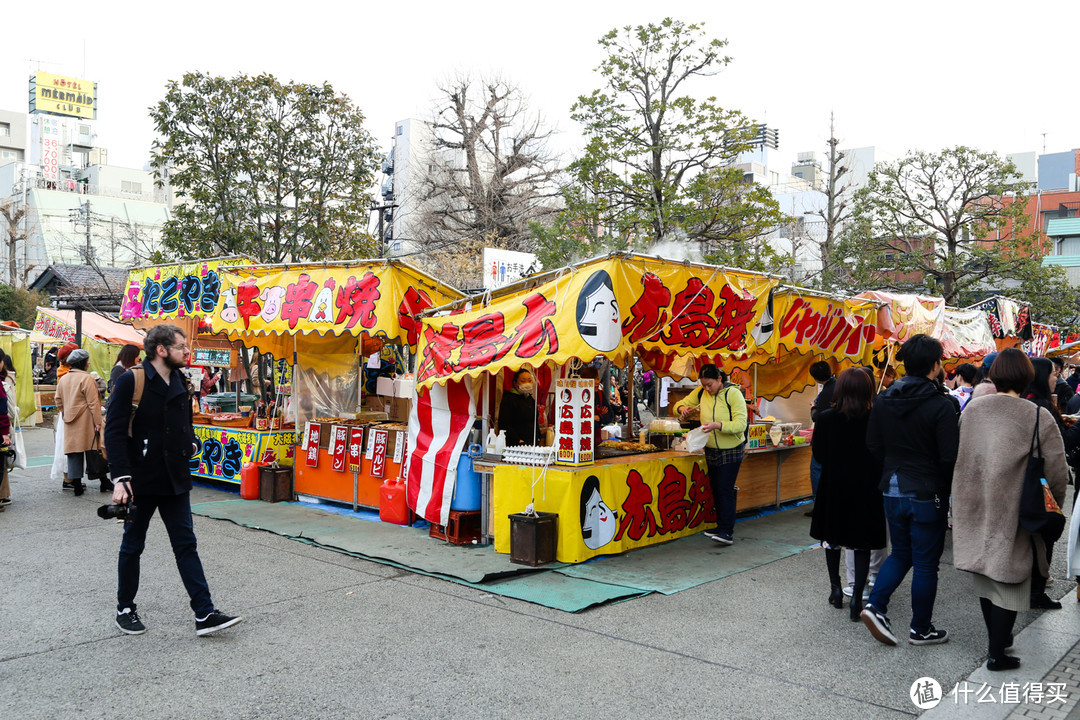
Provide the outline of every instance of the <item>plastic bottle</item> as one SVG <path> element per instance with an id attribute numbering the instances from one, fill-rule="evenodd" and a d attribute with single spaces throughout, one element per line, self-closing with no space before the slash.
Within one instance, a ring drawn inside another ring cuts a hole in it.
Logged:
<path id="1" fill-rule="evenodd" d="M 500 430 L 496 438 L 495 443 L 495 454 L 501 454 L 505 451 L 506 445 L 506 437 L 505 430 Z"/>
<path id="2" fill-rule="evenodd" d="M 496 435 L 493 428 L 489 430 L 486 438 L 485 447 L 485 453 L 492 454 L 496 452 Z"/>

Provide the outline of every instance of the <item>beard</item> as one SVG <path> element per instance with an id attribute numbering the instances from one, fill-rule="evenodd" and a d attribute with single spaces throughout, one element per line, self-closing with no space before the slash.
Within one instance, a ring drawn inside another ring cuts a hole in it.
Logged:
<path id="1" fill-rule="evenodd" d="M 164 357 L 164 361 L 167 366 L 172 370 L 178 370 L 183 368 L 187 366 L 186 360 L 175 361 L 170 353 Z"/>

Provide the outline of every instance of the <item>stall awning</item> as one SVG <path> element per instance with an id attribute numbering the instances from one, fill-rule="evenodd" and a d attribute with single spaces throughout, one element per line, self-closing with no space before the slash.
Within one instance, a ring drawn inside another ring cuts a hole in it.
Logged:
<path id="1" fill-rule="evenodd" d="M 107 342 L 118 344 L 130 343 L 142 347 L 144 337 L 142 332 L 130 326 L 93 312 L 85 311 L 82 314 L 82 331 L 85 335 Z M 73 340 L 76 326 L 75 311 L 39 307 L 33 331 L 52 338 L 59 344 Z"/>
<path id="2" fill-rule="evenodd" d="M 414 346 L 419 336 L 419 314 L 425 309 L 465 297 L 460 291 L 403 262 L 391 260 L 359 260 L 339 263 L 279 266 L 245 266 L 220 269 L 221 291 L 215 312 L 205 317 L 215 330 L 235 337 L 246 334 L 291 336 L 303 334 L 375 337 Z"/>
<path id="3" fill-rule="evenodd" d="M 251 262 L 245 258 L 236 256 L 188 261 L 174 264 L 131 269 L 129 273 L 120 315 L 121 320 L 163 320 L 210 314 L 217 306 L 221 287 L 219 272 L 220 266 Z"/>
<path id="4" fill-rule="evenodd" d="M 518 284 L 515 289 L 489 302 L 482 295 L 471 299 L 475 309 L 447 316 L 424 317 L 418 352 L 417 382 L 423 386 L 524 366 L 536 367 L 550 362 L 561 366 L 575 359 L 586 363 L 600 356 L 615 358 L 627 356 L 632 350 L 651 359 L 691 357 L 697 362 L 715 362 L 725 357 L 754 353 L 758 345 L 753 334 L 767 314 L 770 292 L 779 284 L 777 277 L 714 266 L 673 261 L 641 255 L 618 254 L 574 265 Z"/>

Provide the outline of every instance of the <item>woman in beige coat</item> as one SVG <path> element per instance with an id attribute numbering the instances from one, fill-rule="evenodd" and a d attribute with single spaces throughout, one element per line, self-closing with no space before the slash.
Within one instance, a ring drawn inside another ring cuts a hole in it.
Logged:
<path id="1" fill-rule="evenodd" d="M 989 376 L 998 393 L 971 399 L 961 418 L 959 450 L 952 487 L 954 566 L 972 573 L 989 637 L 988 670 L 1010 670 L 1020 666 L 1019 658 L 1004 654 L 1010 643 L 1017 612 L 1029 609 L 1033 547 L 1041 558 L 1040 571 L 1047 574 L 1045 549 L 1040 538 L 1019 526 L 1019 505 L 1026 467 L 1038 417 L 1038 437 L 1045 463 L 1045 477 L 1058 503 L 1063 502 L 1069 474 L 1062 439 L 1052 414 L 1020 397 L 1035 376 L 1031 362 L 1018 348 L 1003 350 L 993 363 Z"/>
<path id="2" fill-rule="evenodd" d="M 64 452 L 67 457 L 68 479 L 64 486 L 73 488 L 76 495 L 81 495 L 85 489 L 82 483 L 87 451 L 104 447 L 98 438 L 102 424 L 102 410 L 101 399 L 96 381 L 86 370 L 90 354 L 84 349 L 76 349 L 68 357 L 70 371 L 59 380 L 55 394 L 58 413 L 64 423 Z M 105 477 L 101 477 L 101 492 L 112 492 L 112 483 Z"/>

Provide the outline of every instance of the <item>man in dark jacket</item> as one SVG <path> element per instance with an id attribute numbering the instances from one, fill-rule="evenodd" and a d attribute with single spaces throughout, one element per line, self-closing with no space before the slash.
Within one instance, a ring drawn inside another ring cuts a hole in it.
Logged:
<path id="1" fill-rule="evenodd" d="M 1057 368 L 1058 373 L 1058 377 L 1055 388 L 1053 392 L 1057 395 L 1057 400 L 1059 411 L 1066 409 L 1070 400 L 1077 394 L 1064 377 L 1065 371 L 1065 365 L 1064 360 L 1060 357 L 1052 357 L 1051 360 Z"/>
<path id="2" fill-rule="evenodd" d="M 938 564 L 944 547 L 952 474 L 959 444 L 958 403 L 935 381 L 942 368 L 943 346 L 935 339 L 920 333 L 905 342 L 898 356 L 904 363 L 907 374 L 879 395 L 871 412 L 867 433 L 867 447 L 883 462 L 883 474 L 880 482 L 893 550 L 883 564 L 861 618 L 875 638 L 889 646 L 897 643 L 886 614 L 891 595 L 904 579 L 909 569 L 914 569 L 912 584 L 912 616 L 908 641 L 915 645 L 937 644 L 948 641 L 947 631 L 935 629 L 931 621 L 937 586 Z"/>
<path id="3" fill-rule="evenodd" d="M 225 615 L 214 608 L 197 549 L 190 506 L 191 475 L 189 462 L 198 447 L 193 428 L 190 390 L 180 369 L 186 366 L 190 352 L 183 332 L 174 325 L 157 325 L 148 332 L 144 342 L 145 361 L 118 377 L 109 402 L 105 427 L 105 441 L 115 484 L 113 502 L 119 505 L 133 504 L 127 517 L 119 554 L 116 626 L 125 634 L 143 634 L 146 630 L 136 611 L 135 597 L 139 582 L 139 565 L 150 520 L 157 509 L 167 529 L 182 580 L 190 596 L 190 606 L 195 613 L 197 636 L 207 635 L 239 623 L 242 618 Z M 135 398 L 136 372 L 144 376 L 141 397 Z"/>

